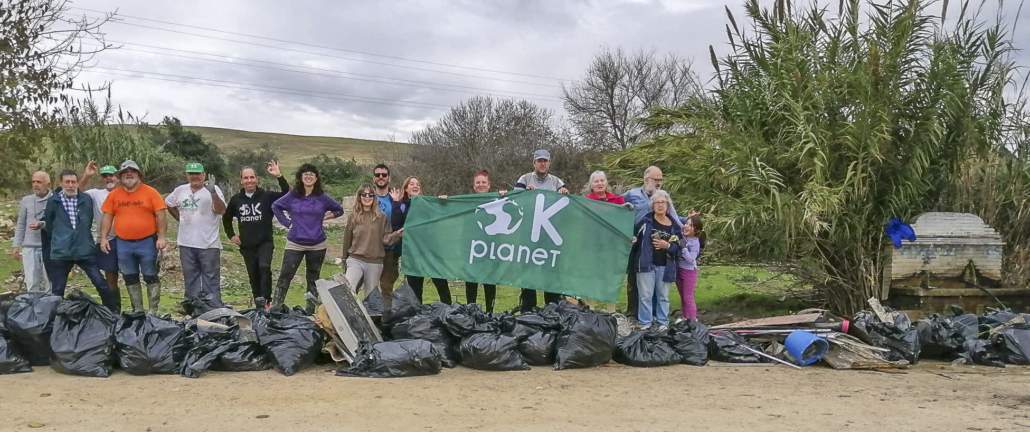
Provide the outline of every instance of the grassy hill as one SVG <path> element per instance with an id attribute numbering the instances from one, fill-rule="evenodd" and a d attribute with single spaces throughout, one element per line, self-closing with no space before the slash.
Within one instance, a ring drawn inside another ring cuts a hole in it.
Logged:
<path id="1" fill-rule="evenodd" d="M 226 155 L 235 149 L 256 148 L 267 142 L 280 157 L 280 161 L 285 171 L 293 170 L 306 160 L 323 153 L 347 159 L 354 158 L 361 166 L 385 161 L 389 162 L 399 160 L 409 152 L 411 144 L 384 141 L 337 137 L 307 136 L 248 131 L 210 127 L 187 126 L 186 129 L 199 133 L 209 142 L 216 144 Z"/>

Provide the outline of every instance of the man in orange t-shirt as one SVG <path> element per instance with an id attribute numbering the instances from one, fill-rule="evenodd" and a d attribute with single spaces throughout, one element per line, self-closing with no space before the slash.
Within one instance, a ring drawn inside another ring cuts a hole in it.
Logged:
<path id="1" fill-rule="evenodd" d="M 122 273 L 134 312 L 142 312 L 144 308 L 140 275 L 147 286 L 150 311 L 157 314 L 160 298 L 160 282 L 158 276 L 158 251 L 165 249 L 166 217 L 166 205 L 160 194 L 153 188 L 142 182 L 142 173 L 138 165 L 132 160 L 127 160 L 121 164 L 118 176 L 122 187 L 112 190 L 105 201 L 102 208 L 104 215 L 101 226 L 100 247 L 103 253 L 110 253 L 112 248 L 108 236 L 113 226 L 114 230 L 119 271 Z"/>

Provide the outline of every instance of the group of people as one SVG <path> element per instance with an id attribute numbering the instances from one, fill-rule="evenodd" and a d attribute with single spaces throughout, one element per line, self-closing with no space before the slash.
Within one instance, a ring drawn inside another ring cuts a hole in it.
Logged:
<path id="1" fill-rule="evenodd" d="M 240 171 L 241 189 L 227 201 L 219 187 L 208 183 L 203 165 L 194 161 L 185 165 L 186 182 L 163 197 L 143 180 L 143 172 L 133 160 L 125 160 L 118 168 L 89 162 L 81 175 L 68 169 L 60 173 L 60 188 L 51 190 L 49 175 L 42 171 L 32 174 L 32 193 L 21 199 L 12 253 L 21 258 L 28 291 L 47 291 L 63 296 L 71 267 L 79 266 L 99 292 L 103 305 L 120 312 L 119 273 L 124 281 L 133 311 L 144 311 L 143 285 L 147 286 L 147 307 L 156 312 L 160 301 L 159 255 L 166 247 L 167 215 L 179 221 L 177 240 L 186 298 L 205 298 L 208 303 L 221 305 L 219 221 L 231 242 L 238 246 L 244 261 L 256 308 L 284 305 L 291 282 L 303 261 L 309 306 L 313 308 L 316 281 L 320 276 L 329 242 L 323 221 L 343 216 L 346 209 L 323 190 L 321 174 L 313 164 L 304 164 L 297 169 L 292 187 L 283 177 L 277 162 L 270 161 L 264 169 L 278 180 L 278 191 L 261 189 L 257 169 L 247 166 Z M 683 319 L 697 319 L 694 295 L 704 234 L 700 215 L 693 211 L 681 220 L 663 187 L 662 170 L 653 166 L 644 171 L 644 184 L 621 195 L 610 193 L 606 176 L 602 171 L 591 173 L 587 198 L 628 207 L 635 212 L 634 238 L 627 270 L 628 315 L 636 317 L 642 328 L 669 325 L 669 287 L 675 282 L 681 295 Z M 382 163 L 373 168 L 371 181 L 358 187 L 343 232 L 343 255 L 346 281 L 356 290 L 381 291 L 385 310 L 389 312 L 403 254 L 404 226 L 413 198 L 423 193 L 420 179 L 408 176 L 398 188 L 391 188 L 390 168 Z M 516 179 L 511 190 L 549 190 L 568 195 L 566 183 L 550 172 L 551 155 L 546 149 L 533 152 L 533 171 Z M 271 269 L 274 249 L 273 217 L 288 230 L 279 276 L 273 290 Z M 465 280 L 466 300 L 476 302 L 479 284 L 484 288 L 486 311 L 494 311 L 496 285 Z M 472 175 L 472 193 L 506 195 L 507 189 L 494 190 L 489 172 L 481 169 Z M 526 312 L 537 306 L 538 292 L 522 288 L 519 309 Z M 430 278 L 442 302 L 452 303 L 449 282 L 444 279 Z M 405 281 L 422 300 L 424 277 L 405 274 Z M 563 297 L 558 293 L 544 292 L 544 303 L 557 302 Z M 85 189 L 98 173 L 103 187 Z"/>

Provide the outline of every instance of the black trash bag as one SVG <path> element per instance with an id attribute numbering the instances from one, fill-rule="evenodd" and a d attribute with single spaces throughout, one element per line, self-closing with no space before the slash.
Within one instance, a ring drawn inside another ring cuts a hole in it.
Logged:
<path id="1" fill-rule="evenodd" d="M 198 296 L 184 298 L 181 302 L 180 305 L 185 315 L 192 317 L 197 317 L 211 310 L 225 307 L 224 304 L 219 301 L 208 293 L 205 292 Z"/>
<path id="2" fill-rule="evenodd" d="M 917 322 L 916 327 L 920 344 L 921 357 L 948 360 L 952 360 L 960 356 L 967 340 L 976 339 L 978 330 L 978 317 L 973 314 L 961 314 L 951 317 L 947 317 L 937 314 L 933 314 Z"/>
<path id="3" fill-rule="evenodd" d="M 443 316 L 443 321 L 446 328 L 455 338 L 462 339 L 475 333 L 494 332 L 499 331 L 499 324 L 490 316 L 483 312 L 477 304 L 459 304 L 451 306 Z"/>
<path id="4" fill-rule="evenodd" d="M 566 314 L 563 318 L 563 328 L 557 339 L 555 369 L 585 368 L 598 366 L 610 361 L 615 347 L 617 332 L 617 324 L 615 318 L 608 314 L 602 314 L 586 311 Z"/>
<path id="5" fill-rule="evenodd" d="M 553 365 L 555 360 L 555 351 L 557 339 L 557 332 L 551 331 L 540 331 L 519 340 L 517 347 L 518 351 L 522 356 L 526 363 L 533 366 L 540 366 Z"/>
<path id="6" fill-rule="evenodd" d="M 115 355 L 119 367 L 128 373 L 135 375 L 160 374 L 176 374 L 180 372 L 182 363 L 189 349 L 189 342 L 184 327 L 178 322 L 144 313 L 125 313 L 119 320 L 115 329 Z"/>
<path id="7" fill-rule="evenodd" d="M 443 367 L 452 368 L 456 366 L 458 359 L 455 340 L 446 329 L 432 306 L 426 306 L 420 313 L 394 325 L 391 330 L 391 334 L 394 339 L 423 339 L 432 343 L 436 351 L 441 357 Z"/>
<path id="8" fill-rule="evenodd" d="M 247 342 L 237 341 L 231 343 L 229 348 L 220 355 L 217 360 L 211 367 L 212 370 L 232 372 L 259 371 L 269 370 L 275 367 L 275 363 L 268 351 L 258 343 L 254 342 Z"/>
<path id="9" fill-rule="evenodd" d="M 1005 367 L 1004 359 L 999 351 L 990 341 L 981 339 L 967 339 L 964 344 L 961 356 L 967 364 L 976 364 L 997 367 Z"/>
<path id="10" fill-rule="evenodd" d="M 458 348 L 461 364 L 467 367 L 480 370 L 495 371 L 505 371 L 528 370 L 529 367 L 517 349 L 517 341 L 514 337 L 498 333 L 473 333 L 462 340 Z"/>
<path id="11" fill-rule="evenodd" d="M 29 361 L 18 352 L 16 347 L 8 340 L 4 331 L 0 329 L 0 375 L 28 372 L 32 372 L 32 368 Z"/>
<path id="12" fill-rule="evenodd" d="M 999 349 L 1000 355 L 1006 363 L 1017 365 L 1030 365 L 1030 325 L 1023 325 L 1012 328 L 1005 329 L 995 336 L 995 344 Z"/>
<path id="13" fill-rule="evenodd" d="M 115 342 L 114 331 L 118 318 L 114 313 L 85 294 L 78 292 L 73 292 L 58 305 L 50 340 L 52 351 L 51 366 L 59 372 L 76 375 L 96 377 L 107 377 L 111 375 Z"/>
<path id="14" fill-rule="evenodd" d="M 698 366 L 707 364 L 709 355 L 708 346 L 710 338 L 708 328 L 703 324 L 699 322 L 688 320 L 684 320 L 672 325 L 669 332 L 666 337 L 672 347 L 680 357 L 680 363 Z"/>
<path id="15" fill-rule="evenodd" d="M 382 378 L 407 377 L 439 374 L 441 370 L 441 357 L 434 344 L 429 341 L 421 339 L 404 339 L 371 344 L 367 343 L 362 343 L 351 366 L 337 370 L 336 375 L 343 376 Z"/>
<path id="16" fill-rule="evenodd" d="M 892 312 L 889 308 L 885 309 L 894 316 L 893 322 L 885 323 L 880 321 L 873 312 L 863 311 L 856 314 L 852 321 L 851 332 L 865 342 L 874 346 L 890 349 L 886 356 L 889 361 L 907 360 L 911 364 L 916 364 L 920 356 L 921 349 L 919 333 L 906 314 L 899 312 Z"/>
<path id="17" fill-rule="evenodd" d="M 614 360 L 619 363 L 636 367 L 656 367 L 677 364 L 681 363 L 681 357 L 666 340 L 661 333 L 646 331 L 636 331 L 625 337 L 618 338 L 613 356 Z"/>
<path id="18" fill-rule="evenodd" d="M 393 291 L 392 298 L 391 313 L 384 317 L 383 322 L 387 324 L 399 322 L 411 317 L 418 313 L 421 309 L 422 305 L 411 287 L 406 282 Z M 383 311 L 382 294 L 379 290 L 375 290 L 368 295 L 363 302 L 365 308 L 370 316 L 383 316 Z"/>
<path id="19" fill-rule="evenodd" d="M 252 327 L 255 331 L 260 345 L 265 348 L 275 362 L 275 368 L 288 377 L 304 368 L 312 365 L 319 354 L 324 343 L 323 333 L 313 320 L 305 316 L 292 313 L 283 314 L 260 311 L 250 311 L 244 314 L 252 320 Z"/>
<path id="20" fill-rule="evenodd" d="M 1005 323 L 1020 315 L 1009 310 L 1002 310 L 994 309 L 982 315 L 979 319 L 980 324 L 989 328 L 992 328 Z"/>
<path id="21" fill-rule="evenodd" d="M 33 292 L 18 295 L 11 304 L 7 312 L 5 324 L 10 339 L 18 351 L 27 358 L 32 365 L 41 366 L 49 364 L 51 353 L 50 338 L 57 309 L 63 298 L 47 293 Z"/>
<path id="22" fill-rule="evenodd" d="M 764 358 L 745 348 L 750 348 L 758 351 L 762 351 L 760 348 L 753 345 L 748 341 L 737 334 L 730 331 L 713 331 L 709 333 L 708 353 L 710 358 L 717 361 L 732 363 L 760 363 L 764 362 Z"/>

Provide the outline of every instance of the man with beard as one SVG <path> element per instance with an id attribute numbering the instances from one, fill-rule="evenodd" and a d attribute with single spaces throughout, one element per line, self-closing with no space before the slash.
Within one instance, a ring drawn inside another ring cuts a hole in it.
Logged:
<path id="1" fill-rule="evenodd" d="M 240 172 L 242 189 L 230 199 L 222 220 L 224 229 L 231 242 L 239 246 L 247 270 L 254 301 L 256 307 L 262 307 L 271 300 L 272 291 L 271 280 L 271 269 L 274 246 L 271 208 L 273 203 L 289 191 L 290 186 L 281 174 L 277 161 L 269 161 L 266 167 L 267 172 L 276 177 L 280 191 L 267 191 L 260 187 L 255 168 L 245 167 Z M 234 231 L 233 218 L 237 220 L 239 227 L 239 235 Z"/>
<path id="2" fill-rule="evenodd" d="M 80 188 L 88 185 L 91 178 L 99 173 L 103 187 L 89 189 L 82 192 L 94 199 L 94 216 L 92 230 L 94 237 L 99 245 L 99 232 L 103 217 L 102 207 L 111 191 L 118 187 L 117 168 L 111 165 L 106 165 L 98 169 L 96 161 L 89 161 L 86 166 L 81 177 Z M 98 267 L 103 273 L 110 290 L 120 301 L 120 294 L 118 282 L 117 242 L 111 242 L 114 238 L 113 233 L 108 236 L 109 243 L 113 250 L 107 254 L 98 248 L 95 261 Z"/>
<path id="3" fill-rule="evenodd" d="M 49 255 L 50 276 L 53 294 L 63 297 L 67 283 L 69 274 L 74 266 L 78 266 L 90 280 L 98 292 L 104 305 L 113 312 L 120 313 L 120 299 L 111 292 L 96 263 L 97 245 L 91 232 L 95 213 L 93 209 L 95 204 L 90 196 L 79 192 L 78 176 L 74 171 L 66 170 L 60 174 L 61 189 L 49 199 L 42 222 L 43 236 L 50 248 Z"/>
<path id="4" fill-rule="evenodd" d="M 390 188 L 391 173 L 387 165 L 383 164 L 377 164 L 373 170 L 373 182 L 378 206 L 386 216 L 386 220 L 392 220 L 393 199 Z M 387 287 L 392 288 L 399 276 L 399 256 L 393 246 L 386 246 L 385 255 L 383 259 L 383 269 L 380 278 L 380 287 Z"/>
<path id="5" fill-rule="evenodd" d="M 516 180 L 513 190 L 546 190 L 553 191 L 563 194 L 567 194 L 568 190 L 563 180 L 549 172 L 551 160 L 550 152 L 545 149 L 539 149 L 533 152 L 534 171 L 523 175 Z M 520 295 L 520 311 L 528 312 L 537 306 L 537 290 L 522 288 Z M 544 292 L 544 304 L 560 302 L 562 295 L 558 293 Z"/>
<path id="6" fill-rule="evenodd" d="M 643 186 L 629 190 L 623 196 L 624 200 L 635 212 L 635 224 L 644 218 L 651 210 L 651 195 L 657 190 L 662 189 L 663 181 L 663 172 L 656 166 L 650 166 L 644 170 Z M 630 317 L 637 317 L 638 307 L 638 289 L 636 279 L 637 270 L 634 265 L 637 261 L 637 255 L 639 251 L 639 244 L 633 244 L 627 269 L 627 296 L 628 302 L 626 315 Z M 667 212 L 670 217 L 678 221 L 679 218 L 671 202 L 669 202 Z"/>
<path id="7" fill-rule="evenodd" d="M 141 169 L 133 160 L 125 160 L 117 173 L 121 186 L 111 191 L 102 207 L 104 215 L 100 235 L 100 249 L 107 254 L 113 251 L 111 244 L 116 244 L 119 270 L 122 273 L 134 312 L 142 312 L 144 308 L 140 275 L 147 286 L 150 311 L 157 314 L 160 301 L 160 282 L 158 276 L 158 252 L 166 247 L 166 205 L 160 194 L 153 188 L 143 183 Z M 108 240 L 113 227 L 114 241 Z"/>
<path id="8" fill-rule="evenodd" d="M 33 193 L 25 196 L 21 199 L 18 211 L 13 247 L 11 254 L 22 261 L 24 280 L 27 291 L 32 292 L 46 292 L 50 290 L 50 285 L 45 266 L 45 252 L 40 228 L 45 209 L 51 194 L 50 186 L 51 182 L 49 175 L 41 170 L 32 174 L 31 181 Z"/>

